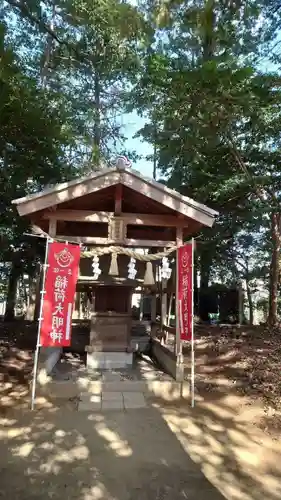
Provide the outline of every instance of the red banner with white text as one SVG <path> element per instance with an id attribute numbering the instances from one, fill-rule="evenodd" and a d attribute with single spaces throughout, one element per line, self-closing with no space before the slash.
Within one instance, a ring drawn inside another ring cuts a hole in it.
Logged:
<path id="1" fill-rule="evenodd" d="M 177 253 L 177 300 L 179 324 L 180 336 L 181 340 L 192 340 L 193 324 L 193 244 L 191 243 L 178 248 Z"/>
<path id="2" fill-rule="evenodd" d="M 71 335 L 72 315 L 74 299 L 79 270 L 80 254 L 80 246 L 56 242 L 49 244 L 46 276 L 45 281 L 45 292 L 43 295 L 43 303 L 42 318 L 40 330 L 40 345 L 47 347 L 62 347 L 71 345 Z"/>

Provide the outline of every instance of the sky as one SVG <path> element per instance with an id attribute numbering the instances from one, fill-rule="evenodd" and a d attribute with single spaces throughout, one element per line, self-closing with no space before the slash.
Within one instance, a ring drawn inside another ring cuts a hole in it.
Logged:
<path id="1" fill-rule="evenodd" d="M 138 116 L 136 112 L 132 113 L 126 114 L 122 117 L 122 122 L 124 129 L 124 133 L 127 138 L 126 146 L 130 149 L 135 150 L 137 154 L 142 156 L 143 158 L 139 160 L 132 164 L 132 168 L 139 171 L 144 175 L 152 177 L 153 170 L 153 166 L 152 161 L 148 161 L 144 158 L 148 155 L 153 153 L 153 149 L 151 145 L 145 141 L 143 141 L 139 138 L 133 138 L 140 128 L 142 128 L 146 120 Z"/>
<path id="2" fill-rule="evenodd" d="M 151 145 L 145 141 L 138 138 L 134 138 L 134 135 L 145 125 L 145 120 L 138 116 L 136 112 L 124 115 L 123 120 L 124 132 L 127 138 L 127 142 L 126 146 L 130 149 L 135 150 L 137 154 L 142 156 L 143 158 L 132 164 L 132 168 L 139 171 L 144 175 L 152 177 L 153 173 L 153 166 L 152 161 L 145 160 L 145 156 L 153 153 L 153 149 Z M 133 6 L 137 6 L 139 0 L 128 0 Z"/>

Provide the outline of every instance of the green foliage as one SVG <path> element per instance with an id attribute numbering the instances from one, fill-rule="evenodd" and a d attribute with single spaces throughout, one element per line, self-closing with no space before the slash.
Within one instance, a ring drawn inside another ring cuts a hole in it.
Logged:
<path id="1" fill-rule="evenodd" d="M 0 110 L 0 183 L 3 187 L 1 195 L 0 206 L 1 217 L 0 226 L 0 256 L 2 262 L 11 262 L 16 254 L 23 267 L 22 271 L 34 268 L 41 246 L 27 238 L 23 234 L 28 228 L 27 222 L 18 216 L 11 204 L 12 200 L 40 188 L 48 183 L 54 183 L 67 178 L 72 175 L 71 168 L 67 165 L 65 151 L 69 144 L 69 139 L 63 127 L 63 113 L 59 106 L 55 106 L 55 94 L 51 91 L 44 91 L 38 87 L 37 82 L 22 71 L 20 64 L 11 47 L 6 47 L 4 42 L 5 31 L 2 24 L 1 29 L 0 54 L 0 87 L 1 91 Z"/>
<path id="2" fill-rule="evenodd" d="M 8 297 L 12 308 L 16 282 L 24 272 L 33 273 L 37 262 L 42 256 L 42 242 L 24 236 L 28 227 L 27 222 L 17 216 L 11 204 L 12 200 L 51 184 L 79 175 L 95 168 L 103 158 L 110 159 L 118 152 L 126 153 L 120 117 L 122 113 L 127 89 L 135 80 L 135 76 L 139 69 L 143 48 L 148 42 L 151 31 L 141 12 L 129 3 L 116 0 L 92 2 L 87 0 L 31 1 L 8 0 L 1 8 L 0 17 L 1 26 L 0 39 L 0 94 L 0 182 L 5 188 L 0 203 L 1 214 L 0 231 L 1 244 L 0 255 L 2 261 L 10 263 Z"/>
<path id="3" fill-rule="evenodd" d="M 141 0 L 136 6 L 132 2 L 119 0 L 81 0 L 33 1 L 7 0 L 0 12 L 0 86 L 1 97 L 0 108 L 0 180 L 5 189 L 0 205 L 2 216 L 0 226 L 2 260 L 6 262 L 19 259 L 23 268 L 27 269 L 42 249 L 22 236 L 27 226 L 16 215 L 11 207 L 11 200 L 39 188 L 93 169 L 100 159 L 111 159 L 117 152 L 127 154 L 122 126 L 123 111 L 136 111 L 148 121 L 138 134 L 154 146 L 154 161 L 162 181 L 188 195 L 217 209 L 220 214 L 214 228 L 202 231 L 198 245 L 198 259 L 203 282 L 217 281 L 218 277 L 226 284 L 243 279 L 254 289 L 258 280 L 271 279 L 274 255 L 278 249 L 280 234 L 273 234 L 272 218 L 280 213 L 281 149 L 280 117 L 281 101 L 279 72 L 273 69 L 280 64 L 279 44 L 280 6 L 276 1 L 246 0 L 224 2 L 217 0 L 179 0 L 161 1 Z M 269 73 L 263 65 L 265 60 L 276 64 Z"/>
<path id="4" fill-rule="evenodd" d="M 111 0 L 92 2 L 88 0 L 46 2 L 28 2 L 28 8 L 23 9 L 21 3 L 16 0 L 9 0 L 12 12 L 17 15 L 16 35 L 8 22 L 9 36 L 21 57 L 25 54 L 25 70 L 36 76 L 42 84 L 60 93 L 60 101 L 68 116 L 67 127 L 73 137 L 73 143 L 68 160 L 75 159 L 81 168 L 92 169 L 92 163 L 98 162 L 100 158 L 109 159 L 116 155 L 117 150 L 124 149 L 125 140 L 122 130 L 120 117 L 122 113 L 126 88 L 130 85 L 139 69 L 142 49 L 147 43 L 151 32 L 141 13 L 129 3 L 117 0 Z M 22 22 L 32 29 L 32 36 L 23 34 L 20 26 Z"/>
<path id="5" fill-rule="evenodd" d="M 163 2 L 146 4 L 147 12 L 158 30 L 158 41 L 146 55 L 144 70 L 133 93 L 134 105 L 149 119 L 140 134 L 153 144 L 157 157 L 158 172 L 165 178 L 167 184 L 196 199 L 217 209 L 220 215 L 213 229 L 202 231 L 198 247 L 201 276 L 204 284 L 219 277 L 223 282 L 228 283 L 243 279 L 253 286 L 256 279 L 262 279 L 266 285 L 268 276 L 273 279 L 273 274 L 269 274 L 269 263 L 274 257 L 278 238 L 273 238 L 270 222 L 272 214 L 280 211 L 280 152 L 281 123 L 280 119 L 281 99 L 279 73 L 261 71 L 260 66 L 268 51 L 275 43 L 278 36 L 279 7 L 272 9 L 272 3 L 255 1 L 247 2 L 232 2 L 227 9 L 225 3 L 212 0 L 205 2 L 199 0 L 194 2 Z"/>

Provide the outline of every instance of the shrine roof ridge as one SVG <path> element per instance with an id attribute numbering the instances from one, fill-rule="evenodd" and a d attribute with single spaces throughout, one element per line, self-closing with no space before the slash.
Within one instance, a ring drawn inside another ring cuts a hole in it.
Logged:
<path id="1" fill-rule="evenodd" d="M 31 200 L 34 200 L 52 193 L 56 193 L 68 188 L 78 185 L 91 180 L 106 176 L 108 174 L 120 172 L 120 181 L 122 184 L 122 173 L 125 172 L 153 186 L 158 189 L 163 191 L 172 196 L 178 198 L 182 201 L 206 212 L 211 215 L 216 216 L 218 212 L 188 197 L 183 195 L 176 191 L 142 174 L 138 171 L 130 168 L 126 168 L 120 171 L 117 167 L 104 168 L 104 169 L 92 172 L 82 177 L 70 181 L 57 184 L 54 186 L 46 188 L 39 192 L 35 193 L 16 199 L 11 202 L 14 204 L 21 204 Z"/>

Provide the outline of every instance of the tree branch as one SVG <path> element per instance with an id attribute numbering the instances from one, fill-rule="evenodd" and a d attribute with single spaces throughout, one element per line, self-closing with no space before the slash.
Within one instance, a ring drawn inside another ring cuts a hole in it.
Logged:
<path id="1" fill-rule="evenodd" d="M 10 0 L 6 0 L 9 4 L 11 6 L 15 8 L 26 18 L 30 21 L 38 26 L 41 31 L 47 33 L 61 45 L 67 45 L 68 47 L 68 43 L 63 40 L 60 39 L 56 34 L 43 20 L 36 17 L 30 10 L 28 6 L 25 1 Z"/>
<path id="2" fill-rule="evenodd" d="M 264 203 L 264 193 L 256 183 L 254 177 L 250 172 L 248 168 L 243 160 L 241 155 L 230 135 L 227 135 L 227 139 L 230 150 L 231 153 L 240 168 L 246 176 L 252 182 L 255 187 L 256 192 L 262 202 Z M 268 188 L 267 187 L 267 192 L 278 206 L 279 206 L 279 204 L 274 192 Z"/>
<path id="3" fill-rule="evenodd" d="M 80 63 L 84 62 L 85 65 L 85 56 L 81 55 L 74 46 L 73 46 L 67 41 L 60 38 L 51 27 L 47 25 L 44 21 L 33 14 L 30 10 L 26 2 L 21 0 L 6 0 L 9 5 L 14 8 L 21 13 L 23 17 L 27 19 L 37 26 L 41 32 L 45 33 L 52 37 L 60 46 L 64 46 L 69 50 L 69 54 L 74 53 L 77 59 Z M 91 60 L 86 58 L 91 64 L 93 64 Z"/>

